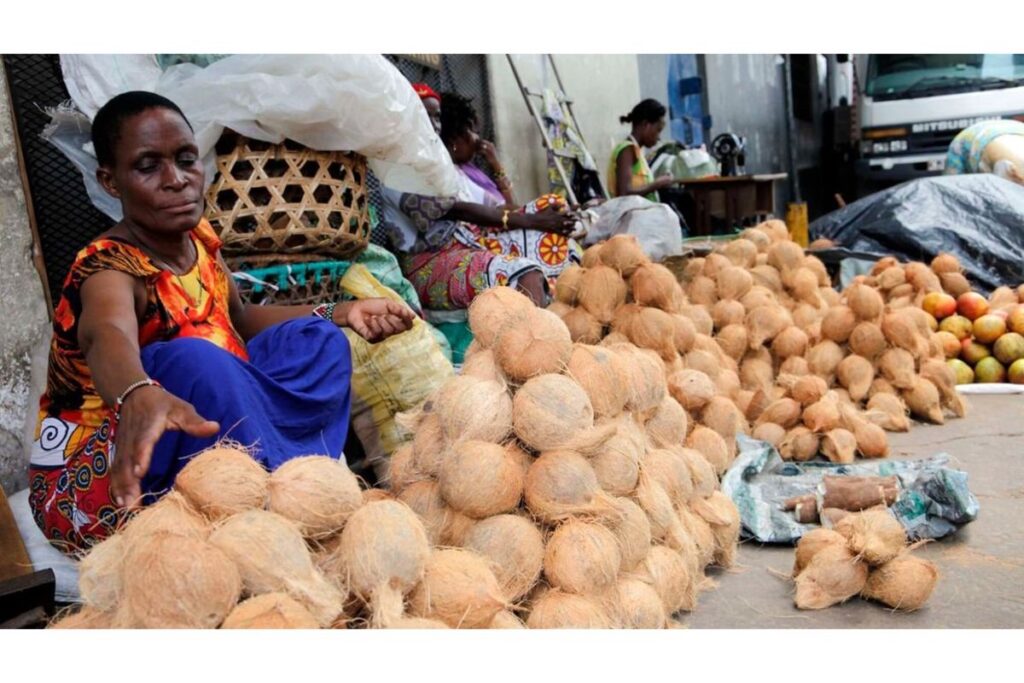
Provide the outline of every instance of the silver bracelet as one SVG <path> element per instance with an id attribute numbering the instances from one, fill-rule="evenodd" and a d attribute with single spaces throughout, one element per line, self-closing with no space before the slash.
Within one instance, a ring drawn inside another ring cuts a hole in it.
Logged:
<path id="1" fill-rule="evenodd" d="M 115 423 L 119 422 L 122 406 L 129 395 L 136 390 L 145 386 L 163 387 L 160 383 L 150 378 L 147 378 L 130 384 L 116 399 L 115 404 L 114 419 Z"/>

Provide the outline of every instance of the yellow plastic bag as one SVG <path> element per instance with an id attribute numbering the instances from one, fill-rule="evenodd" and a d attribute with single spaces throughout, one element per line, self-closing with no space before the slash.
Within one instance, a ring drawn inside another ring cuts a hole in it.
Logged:
<path id="1" fill-rule="evenodd" d="M 454 369 L 445 356 L 426 323 L 417 318 L 410 330 L 375 344 L 370 343 L 348 328 L 343 329 L 350 343 L 353 369 L 351 384 L 352 392 L 351 423 L 363 446 L 369 462 L 380 477 L 390 455 L 408 438 L 395 422 L 395 414 L 417 407 L 454 374 Z M 353 263 L 341 281 L 342 291 L 357 299 L 384 298 L 402 302 L 400 295 L 379 282 L 365 266 Z"/>

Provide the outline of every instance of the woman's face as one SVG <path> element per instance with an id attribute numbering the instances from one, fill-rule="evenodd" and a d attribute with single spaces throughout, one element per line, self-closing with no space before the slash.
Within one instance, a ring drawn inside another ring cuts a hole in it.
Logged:
<path id="1" fill-rule="evenodd" d="M 179 113 L 165 108 L 152 108 L 124 120 L 115 149 L 113 167 L 101 167 L 96 174 L 106 192 L 121 200 L 125 218 L 144 230 L 160 233 L 178 233 L 192 230 L 202 217 L 204 208 L 203 188 L 204 172 L 192 131 Z"/>
<path id="2" fill-rule="evenodd" d="M 470 126 L 467 130 L 450 141 L 448 146 L 449 152 L 454 163 L 458 164 L 462 164 L 470 162 L 476 154 L 479 146 L 480 139 L 474 127 Z"/>
<path id="3" fill-rule="evenodd" d="M 665 126 L 665 120 L 663 116 L 657 122 L 643 122 L 640 127 L 637 141 L 642 147 L 652 148 L 656 146 L 660 140 L 660 135 Z"/>
<path id="4" fill-rule="evenodd" d="M 423 105 L 427 112 L 435 132 L 439 135 L 441 131 L 441 106 L 440 101 L 432 97 L 429 97 L 422 100 Z"/>

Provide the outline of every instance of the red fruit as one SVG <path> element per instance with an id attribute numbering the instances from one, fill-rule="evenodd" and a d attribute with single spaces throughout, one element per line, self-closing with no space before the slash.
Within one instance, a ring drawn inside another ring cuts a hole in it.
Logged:
<path id="1" fill-rule="evenodd" d="M 951 295 L 941 292 L 930 292 L 924 298 L 922 304 L 922 308 L 937 320 L 941 320 L 954 314 L 957 310 L 957 301 Z"/>
<path id="2" fill-rule="evenodd" d="M 1006 322 L 1001 318 L 992 314 L 989 314 L 978 317 L 974 322 L 973 327 L 973 334 L 975 339 L 982 344 L 992 344 L 1001 336 L 1006 333 Z"/>
<path id="3" fill-rule="evenodd" d="M 957 312 L 972 321 L 988 313 L 989 309 L 989 303 L 984 297 L 977 293 L 973 292 L 968 292 L 961 295 L 957 300 Z"/>
<path id="4" fill-rule="evenodd" d="M 947 331 L 941 331 L 936 333 L 942 345 L 944 353 L 946 358 L 956 358 L 960 353 L 962 349 L 961 341 L 953 334 Z"/>

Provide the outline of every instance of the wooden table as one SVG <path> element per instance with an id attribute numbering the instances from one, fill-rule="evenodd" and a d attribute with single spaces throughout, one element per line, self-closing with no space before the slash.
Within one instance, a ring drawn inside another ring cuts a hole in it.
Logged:
<path id="1" fill-rule="evenodd" d="M 788 177 L 787 173 L 774 173 L 737 176 L 720 176 L 686 180 L 681 183 L 682 188 L 690 193 L 694 198 L 696 207 L 696 224 L 691 226 L 691 235 L 708 235 L 712 231 L 712 213 L 720 213 L 729 226 L 738 226 L 745 218 L 758 216 L 777 215 L 775 207 L 775 183 Z M 720 211 L 714 212 L 716 202 L 720 207 Z"/>

